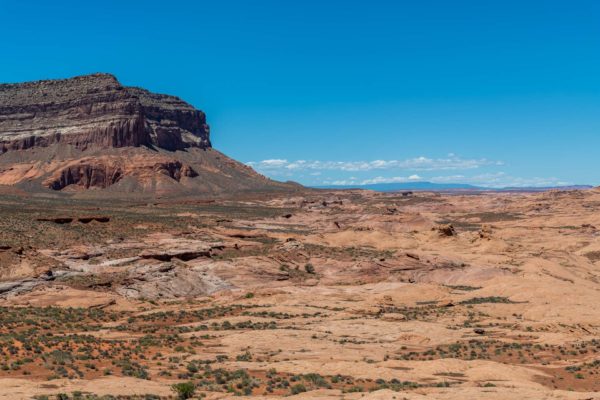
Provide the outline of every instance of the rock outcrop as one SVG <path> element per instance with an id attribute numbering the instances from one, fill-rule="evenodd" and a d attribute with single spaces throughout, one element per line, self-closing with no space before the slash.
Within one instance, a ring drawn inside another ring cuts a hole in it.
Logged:
<path id="1" fill-rule="evenodd" d="M 93 187 L 105 188 L 118 182 L 123 177 L 123 170 L 119 167 L 114 167 L 98 164 L 89 163 L 68 167 L 58 172 L 58 177 L 51 179 L 46 182 L 46 186 L 54 190 L 60 190 L 70 185 L 78 185 L 87 189 Z"/>
<path id="2" fill-rule="evenodd" d="M 144 89 L 122 86 L 113 75 L 105 74 L 94 74 L 61 80 L 49 80 L 12 84 L 0 84 L 0 185 L 16 185 L 28 188 L 42 187 L 56 191 L 79 191 L 83 189 L 109 189 L 113 192 L 142 193 L 166 195 L 193 194 L 214 194 L 243 190 L 281 190 L 298 189 L 296 185 L 285 184 L 269 180 L 248 167 L 229 158 L 212 148 L 205 114 L 177 97 L 152 93 Z"/>
<path id="3" fill-rule="evenodd" d="M 181 100 L 172 96 L 151 93 L 143 89 L 122 86 L 113 75 L 95 74 L 62 80 L 52 80 L 0 85 L 0 151 L 21 150 L 34 147 L 43 147 L 58 143 L 66 143 L 84 150 L 91 146 L 110 147 L 143 146 L 153 146 L 173 151 L 193 147 L 210 148 L 209 130 L 204 113 Z"/>

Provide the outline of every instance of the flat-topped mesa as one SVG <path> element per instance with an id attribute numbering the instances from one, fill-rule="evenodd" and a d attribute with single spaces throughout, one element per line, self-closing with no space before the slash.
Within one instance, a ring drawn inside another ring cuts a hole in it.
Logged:
<path id="1" fill-rule="evenodd" d="M 83 150 L 93 147 L 136 147 L 143 146 L 156 147 L 172 151 L 195 147 L 206 149 L 210 147 L 209 130 L 204 113 L 178 98 L 173 96 L 152 93 L 144 89 L 122 86 L 114 76 L 107 74 L 94 74 L 60 80 L 49 80 L 12 84 L 0 84 L 0 154 L 12 150 L 22 150 L 34 147 L 46 147 L 56 143 L 68 144 Z"/>
<path id="2" fill-rule="evenodd" d="M 51 80 L 11 84 L 0 84 L 0 186 L 19 186 L 25 193 L 43 191 L 53 192 L 60 191 L 69 195 L 87 197 L 144 197 L 217 196 L 234 193 L 258 191 L 298 191 L 297 185 L 273 181 L 257 173 L 248 166 L 233 160 L 211 147 L 205 114 L 177 97 L 153 93 L 141 88 L 122 86 L 113 75 L 96 74 L 60 80 Z"/>

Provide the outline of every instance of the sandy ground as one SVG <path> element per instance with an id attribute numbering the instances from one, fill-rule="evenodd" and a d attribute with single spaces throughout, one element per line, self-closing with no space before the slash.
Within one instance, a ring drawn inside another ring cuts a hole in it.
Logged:
<path id="1" fill-rule="evenodd" d="M 250 397 L 275 399 L 293 395 L 292 387 L 301 384 L 305 389 L 292 397 L 300 399 L 600 399 L 600 308 L 596 307 L 600 293 L 600 191 L 571 192 L 456 194 L 415 193 L 409 196 L 363 192 L 319 192 L 290 198 L 231 200 L 209 205 L 194 202 L 145 205 L 78 203 L 41 209 L 34 199 L 0 196 L 3 238 L 0 243 L 0 289 L 4 316 L 0 319 L 0 398 L 21 399 L 79 391 L 96 395 L 131 396 L 154 395 L 173 399 L 172 383 L 193 381 L 197 394 L 212 399 L 234 398 L 232 391 Z M 53 218 L 92 215 L 110 216 L 109 222 L 53 222 Z M 217 382 L 214 371 L 220 369 L 246 373 Z"/>

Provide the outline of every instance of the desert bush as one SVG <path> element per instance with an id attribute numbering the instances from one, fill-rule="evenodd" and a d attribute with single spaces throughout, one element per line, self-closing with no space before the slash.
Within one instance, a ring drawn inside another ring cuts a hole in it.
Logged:
<path id="1" fill-rule="evenodd" d="M 181 382 L 183 383 L 178 383 L 171 386 L 172 390 L 175 392 L 180 400 L 186 400 L 191 398 L 194 396 L 196 387 L 195 387 L 194 383 L 190 382 Z"/>

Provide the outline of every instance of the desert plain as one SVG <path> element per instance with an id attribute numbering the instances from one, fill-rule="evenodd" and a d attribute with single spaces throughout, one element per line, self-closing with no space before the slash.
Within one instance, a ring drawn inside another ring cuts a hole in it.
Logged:
<path id="1" fill-rule="evenodd" d="M 3 188 L 0 203 L 0 399 L 114 399 L 241 398 L 282 399 L 596 399 L 600 388 L 600 190 L 551 191 L 535 193 L 483 192 L 377 192 L 308 190 L 295 193 L 267 193 L 232 197 L 138 200 L 101 199 L 27 194 L 14 187 Z"/>

